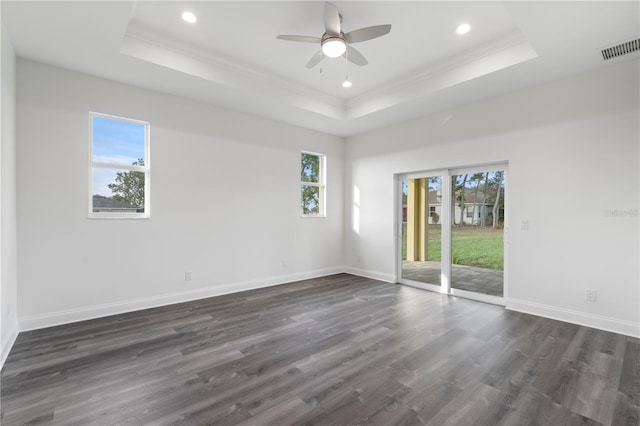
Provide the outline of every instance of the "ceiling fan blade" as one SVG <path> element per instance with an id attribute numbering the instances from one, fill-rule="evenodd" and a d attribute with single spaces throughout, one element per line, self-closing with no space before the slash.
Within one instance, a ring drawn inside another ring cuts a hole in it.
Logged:
<path id="1" fill-rule="evenodd" d="M 348 43 L 356 43 L 373 39 L 384 35 L 389 33 L 391 29 L 390 23 L 385 25 L 380 25 L 363 28 L 356 30 L 350 32 L 344 35 L 345 39 Z"/>
<path id="2" fill-rule="evenodd" d="M 278 39 L 292 41 L 300 42 L 313 43 L 319 43 L 321 42 L 321 38 L 309 36 L 291 35 L 280 35 L 276 37 Z"/>
<path id="3" fill-rule="evenodd" d="M 324 53 L 320 49 L 308 62 L 305 67 L 309 69 L 312 68 L 324 59 L 325 57 Z"/>
<path id="4" fill-rule="evenodd" d="M 340 35 L 341 31 L 340 18 L 339 12 L 336 6 L 326 1 L 324 11 L 324 22 L 326 33 L 332 35 Z"/>
<path id="5" fill-rule="evenodd" d="M 368 62 L 364 56 L 357 50 L 351 46 L 347 45 L 347 49 L 344 55 L 343 53 L 343 56 L 345 56 L 347 60 L 359 66 L 363 66 L 368 64 Z"/>

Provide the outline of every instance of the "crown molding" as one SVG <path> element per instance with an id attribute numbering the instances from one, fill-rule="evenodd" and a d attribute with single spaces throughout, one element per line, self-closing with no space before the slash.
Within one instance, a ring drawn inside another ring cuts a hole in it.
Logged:
<path id="1" fill-rule="evenodd" d="M 404 103 L 428 96 L 433 93 L 518 64 L 538 57 L 537 53 L 531 44 L 525 39 L 521 33 L 517 32 L 487 43 L 480 47 L 448 59 L 420 72 L 407 75 L 403 78 L 352 99 L 346 103 L 347 119 L 353 119 L 361 117 Z"/>
<path id="2" fill-rule="evenodd" d="M 334 119 L 344 120 L 346 116 L 345 104 L 342 100 L 278 77 L 272 74 L 243 65 L 215 55 L 202 49 L 198 49 L 172 40 L 168 40 L 150 31 L 130 26 L 124 35 L 120 52 L 126 55 L 203 79 L 215 84 L 224 86 L 256 96 L 279 101 L 294 107 Z"/>

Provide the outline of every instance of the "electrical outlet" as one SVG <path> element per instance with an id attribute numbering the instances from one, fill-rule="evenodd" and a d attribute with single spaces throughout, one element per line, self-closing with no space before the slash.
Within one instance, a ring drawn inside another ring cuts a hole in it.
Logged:
<path id="1" fill-rule="evenodd" d="M 187 281 L 191 281 L 192 279 L 192 272 L 188 271 L 187 270 L 184 274 L 184 280 Z"/>
<path id="2" fill-rule="evenodd" d="M 286 259 L 282 259 L 282 260 L 281 264 L 283 268 L 287 268 L 288 266 L 288 260 Z"/>
<path id="3" fill-rule="evenodd" d="M 597 298 L 597 293 L 595 289 L 586 289 L 585 298 L 588 301 L 592 302 L 596 302 Z"/>

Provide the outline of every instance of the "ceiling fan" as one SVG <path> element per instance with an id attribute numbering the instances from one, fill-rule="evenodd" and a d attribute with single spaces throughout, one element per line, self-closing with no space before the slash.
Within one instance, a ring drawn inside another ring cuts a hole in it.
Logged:
<path id="1" fill-rule="evenodd" d="M 326 1 L 324 8 L 324 20 L 325 32 L 322 37 L 318 37 L 295 35 L 280 35 L 276 37 L 277 39 L 309 43 L 320 43 L 321 49 L 314 55 L 313 55 L 306 65 L 307 68 L 312 68 L 326 57 L 334 57 L 345 56 L 346 59 L 359 66 L 365 66 L 368 62 L 365 57 L 357 50 L 349 45 L 369 40 L 385 35 L 391 31 L 391 24 L 373 26 L 359 29 L 346 33 L 342 31 L 341 26 L 342 16 L 339 12 L 336 6 Z"/>

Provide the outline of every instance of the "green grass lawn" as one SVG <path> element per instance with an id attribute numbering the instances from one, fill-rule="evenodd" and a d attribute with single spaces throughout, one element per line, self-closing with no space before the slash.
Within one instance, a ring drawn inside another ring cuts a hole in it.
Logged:
<path id="1" fill-rule="evenodd" d="M 462 227 L 454 227 L 452 230 L 452 263 L 460 265 L 473 266 L 497 270 L 503 270 L 503 255 L 504 251 L 503 242 L 503 230 L 486 227 L 464 226 Z M 428 260 L 433 261 L 441 261 L 441 234 L 440 225 L 429 225 L 429 234 L 428 249 L 429 255 Z M 406 224 L 403 224 L 403 259 L 406 259 Z"/>

